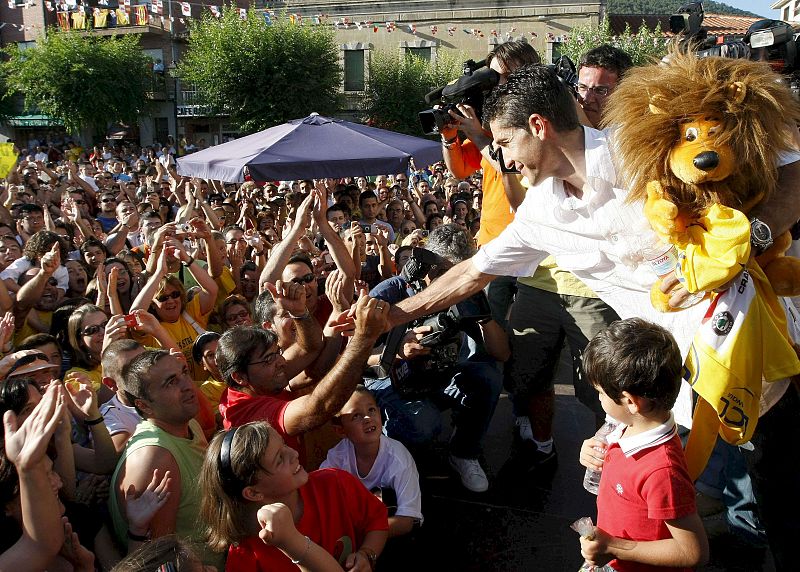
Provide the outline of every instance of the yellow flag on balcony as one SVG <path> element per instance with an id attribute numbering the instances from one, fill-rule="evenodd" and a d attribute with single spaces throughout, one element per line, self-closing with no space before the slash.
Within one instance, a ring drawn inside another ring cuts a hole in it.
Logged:
<path id="1" fill-rule="evenodd" d="M 16 164 L 18 156 L 13 143 L 2 143 L 0 146 L 0 178 L 5 178 L 10 172 Z"/>

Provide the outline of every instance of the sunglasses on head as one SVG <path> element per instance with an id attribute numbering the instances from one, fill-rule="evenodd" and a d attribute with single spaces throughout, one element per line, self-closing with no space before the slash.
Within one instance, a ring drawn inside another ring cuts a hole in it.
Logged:
<path id="1" fill-rule="evenodd" d="M 99 332 L 104 331 L 106 326 L 107 322 L 106 323 L 93 325 L 87 327 L 82 330 L 82 335 L 87 336 L 91 336 L 96 334 Z"/>
<path id="2" fill-rule="evenodd" d="M 291 279 L 291 282 L 298 284 L 306 284 L 310 283 L 315 280 L 315 276 L 313 273 L 309 273 L 303 276 Z"/>
<path id="3" fill-rule="evenodd" d="M 166 294 L 156 297 L 157 302 L 166 302 L 167 300 L 174 299 L 172 300 L 177 299 L 181 297 L 181 294 L 178 290 L 174 291 L 170 294 Z"/>

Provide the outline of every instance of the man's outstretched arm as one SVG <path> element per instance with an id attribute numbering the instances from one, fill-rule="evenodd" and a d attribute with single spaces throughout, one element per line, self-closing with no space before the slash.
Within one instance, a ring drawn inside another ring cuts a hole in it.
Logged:
<path id="1" fill-rule="evenodd" d="M 481 290 L 497 276 L 481 272 L 475 267 L 471 259 L 462 262 L 452 268 L 419 293 L 391 307 L 389 315 L 389 320 L 391 327 L 406 323 L 419 317 L 443 310 L 465 299 Z"/>

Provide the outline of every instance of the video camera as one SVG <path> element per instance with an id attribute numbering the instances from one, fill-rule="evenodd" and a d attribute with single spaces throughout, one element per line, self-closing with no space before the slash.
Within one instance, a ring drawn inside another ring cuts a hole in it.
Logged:
<path id="1" fill-rule="evenodd" d="M 430 349 L 430 354 L 409 360 L 396 360 L 389 371 L 394 389 L 399 393 L 406 396 L 426 394 L 447 385 L 455 373 L 462 343 L 461 332 L 476 326 L 480 322 L 491 319 L 491 312 L 485 292 L 481 291 L 471 297 L 441 312 L 424 317 L 410 324 L 411 328 L 422 326 L 431 327 L 431 332 L 425 335 L 419 342 L 422 346 Z"/>
<path id="2" fill-rule="evenodd" d="M 453 121 L 448 111 L 452 110 L 460 114 L 456 106 L 458 103 L 469 105 L 474 109 L 479 120 L 481 120 L 485 93 L 493 88 L 498 84 L 500 76 L 497 72 L 488 67 L 489 59 L 476 62 L 470 59 L 463 64 L 463 75 L 444 86 L 429 92 L 425 97 L 426 104 L 438 106 L 419 113 L 419 118 L 423 131 L 426 135 L 435 135 L 440 133 L 441 129 Z M 548 65 L 568 87 L 574 89 L 577 84 L 577 72 L 574 64 L 567 56 L 563 55 L 553 64 Z"/>
<path id="3" fill-rule="evenodd" d="M 670 32 L 682 35 L 680 42 L 681 47 L 693 52 L 699 57 L 722 57 L 748 59 L 767 62 L 777 72 L 783 75 L 785 83 L 789 86 L 795 96 L 800 99 L 800 62 L 797 44 L 798 30 L 789 23 L 777 20 L 764 19 L 754 22 L 748 29 L 742 40 L 722 42 L 715 36 L 709 36 L 707 31 L 702 25 L 704 14 L 702 2 L 691 2 L 684 5 L 674 14 L 670 16 Z"/>
<path id="4" fill-rule="evenodd" d="M 481 118 L 484 99 L 484 93 L 498 84 L 500 77 L 499 73 L 488 67 L 486 59 L 476 62 L 470 59 L 464 63 L 462 76 L 451 82 L 428 93 L 425 97 L 426 104 L 439 106 L 419 112 L 419 118 L 423 131 L 426 135 L 437 135 L 446 124 L 452 123 L 452 118 L 449 114 L 450 109 L 460 114 L 456 106 L 458 103 L 469 105 L 474 109 L 479 119 Z"/>
<path id="5" fill-rule="evenodd" d="M 429 92 L 425 97 L 425 102 L 435 107 L 418 113 L 423 132 L 427 135 L 435 135 L 440 133 L 442 128 L 453 121 L 449 111 L 453 110 L 461 116 L 456 104 L 466 104 L 473 108 L 479 121 L 481 121 L 485 94 L 499 83 L 500 74 L 488 67 L 491 57 L 477 62 L 469 60 L 464 63 L 462 76 L 446 85 Z M 555 63 L 547 66 L 555 71 L 560 80 L 568 86 L 573 94 L 577 83 L 577 73 L 574 63 L 564 54 Z M 517 170 L 507 168 L 500 149 L 490 148 L 491 158 L 498 162 L 503 174 L 518 174 Z"/>

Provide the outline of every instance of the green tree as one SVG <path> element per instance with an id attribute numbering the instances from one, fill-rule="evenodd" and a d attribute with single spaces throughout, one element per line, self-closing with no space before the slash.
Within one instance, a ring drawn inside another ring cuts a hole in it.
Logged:
<path id="1" fill-rule="evenodd" d="M 26 110 L 37 109 L 43 113 L 62 121 L 68 131 L 75 133 L 88 126 L 104 131 L 111 122 L 134 122 L 148 106 L 147 92 L 151 89 L 152 80 L 149 66 L 152 62 L 139 46 L 139 36 L 110 37 L 85 36 L 77 32 L 62 32 L 51 28 L 46 36 L 40 38 L 35 46 L 21 51 L 15 44 L 4 50 L 9 59 L 2 64 L 9 95 L 16 92 L 23 94 Z"/>
<path id="2" fill-rule="evenodd" d="M 372 57 L 369 67 L 369 76 L 366 97 L 366 115 L 369 123 L 374 126 L 408 134 L 423 135 L 418 118 L 418 113 L 430 107 L 424 100 L 426 94 L 456 78 L 461 74 L 461 60 L 456 56 L 439 53 L 433 62 L 414 55 L 382 52 L 377 52 Z"/>
<path id="3" fill-rule="evenodd" d="M 599 26 L 587 25 L 573 28 L 561 48 L 561 54 L 569 56 L 576 64 L 584 53 L 603 44 L 610 44 L 624 51 L 630 55 L 635 65 L 644 65 L 662 57 L 666 52 L 667 40 L 663 33 L 659 23 L 653 31 L 643 24 L 636 34 L 632 33 L 628 25 L 622 34 L 615 37 L 611 31 L 609 21 L 607 17 Z"/>
<path id="4" fill-rule="evenodd" d="M 316 112 L 324 115 L 336 112 L 339 106 L 339 90 L 341 79 L 338 49 L 333 30 L 329 27 L 293 23 L 284 16 L 274 18 L 269 25 L 261 14 L 251 9 L 244 20 L 240 18 L 238 9 L 227 9 L 219 19 L 207 14 L 202 20 L 193 22 L 189 32 L 188 48 L 178 67 L 178 77 L 197 86 L 200 100 L 215 111 L 229 114 L 232 121 L 244 132 L 253 132 Z"/>

